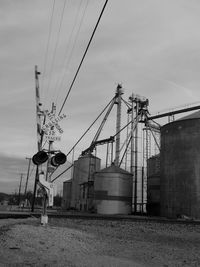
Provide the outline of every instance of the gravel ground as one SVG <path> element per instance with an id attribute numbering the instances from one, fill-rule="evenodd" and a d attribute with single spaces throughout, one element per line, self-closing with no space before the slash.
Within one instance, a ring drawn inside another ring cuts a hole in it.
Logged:
<path id="1" fill-rule="evenodd" d="M 169 224 L 150 222 L 112 221 L 98 220 L 66 219 L 49 219 L 49 224 L 46 226 L 40 226 L 40 219 L 32 218 L 27 219 L 14 219 L 0 220 L 0 266 L 62 266 L 71 267 L 78 266 L 97 267 L 102 266 L 121 267 L 125 266 L 138 267 L 156 267 L 179 266 L 181 267 L 192 266 L 200 267 L 200 225 Z"/>

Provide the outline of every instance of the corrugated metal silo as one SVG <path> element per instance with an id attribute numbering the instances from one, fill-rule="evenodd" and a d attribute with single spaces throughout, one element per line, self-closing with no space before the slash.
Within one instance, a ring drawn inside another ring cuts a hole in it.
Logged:
<path id="1" fill-rule="evenodd" d="M 95 173 L 94 188 L 94 194 L 95 206 L 98 214 L 130 214 L 132 209 L 132 175 L 126 171 L 114 165 L 104 169 L 99 172 Z"/>
<path id="2" fill-rule="evenodd" d="M 80 185 L 89 181 L 94 181 L 94 172 L 95 172 L 101 169 L 100 168 L 101 160 L 91 154 L 86 154 L 86 155 L 79 157 L 78 160 L 74 161 L 73 175 L 72 184 L 72 192 L 71 203 L 71 207 L 75 208 L 80 209 Z"/>
<path id="3" fill-rule="evenodd" d="M 147 164 L 147 212 L 149 215 L 153 215 L 157 216 L 160 215 L 160 155 L 156 155 L 148 159 Z"/>
<path id="4" fill-rule="evenodd" d="M 200 218 L 200 111 L 176 121 L 163 126 L 161 130 L 161 215 L 168 217 L 175 217 L 183 215 L 196 218 Z"/>

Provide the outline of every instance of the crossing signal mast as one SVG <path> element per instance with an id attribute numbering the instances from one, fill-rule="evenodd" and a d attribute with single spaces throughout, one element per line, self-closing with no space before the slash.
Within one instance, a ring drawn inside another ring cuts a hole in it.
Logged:
<path id="1" fill-rule="evenodd" d="M 51 113 L 47 110 L 42 110 L 41 107 L 39 91 L 39 82 L 38 75 L 40 74 L 37 70 L 37 65 L 35 69 L 36 95 L 36 106 L 37 128 L 37 136 L 38 152 L 33 155 L 32 159 L 33 163 L 37 166 L 36 170 L 36 174 L 34 190 L 34 196 L 32 206 L 32 212 L 34 209 L 34 203 L 36 191 L 37 184 L 42 188 L 43 196 L 43 208 L 41 216 L 41 224 L 45 225 L 48 223 L 47 206 L 53 206 L 53 181 L 51 181 L 51 175 L 54 170 L 60 165 L 66 163 L 66 155 L 59 150 L 53 150 L 53 141 L 59 141 L 61 137 L 56 135 L 56 131 L 57 132 L 62 135 L 63 131 L 58 122 L 67 116 L 63 115 L 55 116 L 56 111 L 56 107 L 53 103 Z M 48 149 L 45 149 L 42 147 L 43 139 L 48 143 Z M 42 165 L 46 163 L 46 174 L 42 169 Z M 42 122 L 42 116 L 43 118 L 43 125 Z"/>
<path id="2" fill-rule="evenodd" d="M 47 150 L 42 150 L 38 152 L 32 157 L 32 159 L 33 163 L 38 166 L 39 166 L 47 162 L 46 178 L 43 170 L 39 174 L 38 182 L 43 191 L 43 208 L 41 218 L 41 224 L 47 224 L 48 222 L 47 210 L 47 206 L 53 206 L 53 196 L 54 198 L 53 191 L 53 187 L 54 189 L 53 183 L 49 178 L 48 174 L 50 174 L 48 170 L 50 165 L 54 167 L 58 167 L 60 165 L 65 163 L 66 161 L 66 155 L 63 153 L 59 151 Z"/>

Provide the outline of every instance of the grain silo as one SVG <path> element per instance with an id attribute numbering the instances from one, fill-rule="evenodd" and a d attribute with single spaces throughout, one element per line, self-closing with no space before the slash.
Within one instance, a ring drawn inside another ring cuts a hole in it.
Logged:
<path id="1" fill-rule="evenodd" d="M 147 164 L 147 211 L 148 215 L 153 215 L 157 216 L 160 215 L 160 154 L 158 154 L 148 159 Z"/>
<path id="2" fill-rule="evenodd" d="M 198 111 L 188 116 L 176 121 L 167 124 L 161 128 L 161 215 L 163 216 L 175 218 L 184 215 L 196 218 L 200 218 L 200 112 Z"/>
<path id="3" fill-rule="evenodd" d="M 80 210 L 82 210 L 82 206 L 84 206 L 84 210 L 87 210 L 88 202 L 90 201 L 87 199 L 91 197 L 85 191 L 89 191 L 89 187 L 93 186 L 94 176 L 94 172 L 100 170 L 100 166 L 101 160 L 91 154 L 87 154 L 79 157 L 78 160 L 74 161 L 73 176 L 72 182 L 71 207 Z"/>
<path id="4" fill-rule="evenodd" d="M 95 174 L 94 185 L 94 193 L 95 207 L 98 214 L 130 214 L 132 209 L 132 175 L 128 172 L 112 164 L 110 167 L 103 169 Z"/>

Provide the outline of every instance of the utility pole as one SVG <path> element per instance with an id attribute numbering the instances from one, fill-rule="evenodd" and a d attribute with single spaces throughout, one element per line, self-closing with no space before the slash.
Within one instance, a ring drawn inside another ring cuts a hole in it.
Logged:
<path id="1" fill-rule="evenodd" d="M 134 177 L 135 179 L 134 174 L 134 140 L 133 142 L 134 138 L 134 110 L 133 93 L 132 96 L 129 98 L 131 102 L 131 156 L 130 171 L 132 175 L 133 179 L 133 193 L 135 190 L 134 184 L 135 186 L 134 181 Z"/>
<path id="2" fill-rule="evenodd" d="M 39 86 L 39 76 L 41 73 L 37 71 L 37 66 L 35 66 L 35 84 L 36 102 L 36 111 L 37 129 L 37 143 L 38 151 L 40 151 L 42 147 L 42 139 L 41 122 L 41 118 L 42 114 L 41 107 L 40 99 Z M 34 209 L 35 197 L 36 193 L 37 185 L 39 174 L 39 167 L 37 166 L 36 170 L 35 179 L 34 188 L 32 204 L 31 210 L 33 213 Z"/>
<path id="3" fill-rule="evenodd" d="M 46 225 L 48 221 L 47 210 L 47 204 L 48 198 L 45 190 L 42 192 L 44 193 L 43 198 L 43 205 L 41 219 L 41 223 L 45 225 L 45 223 Z M 50 182 L 49 172 L 50 174 L 51 172 L 49 170 L 50 167 L 51 157 L 49 156 L 48 161 L 47 159 L 46 176 L 46 181 Z M 53 142 L 55 141 L 49 141 L 49 145 L 48 150 L 49 154 L 50 155 L 50 153 L 53 149 Z M 54 117 L 56 112 L 56 107 L 54 103 L 52 103 L 52 108 L 51 112 Z M 51 129 L 52 132 L 54 130 L 54 126 L 52 126 Z"/>
<path id="4" fill-rule="evenodd" d="M 50 182 L 49 177 L 49 173 L 51 173 L 50 169 L 49 171 L 51 158 L 49 157 L 48 161 L 47 162 L 46 178 L 46 181 Z M 52 103 L 52 108 L 51 113 L 54 117 L 56 113 L 56 107 L 54 103 Z M 49 152 L 53 150 L 53 142 L 55 142 L 50 140 L 49 143 L 48 152 L 51 153 Z M 52 126 L 50 130 L 53 131 L 54 131 L 54 126 Z"/>
<path id="5" fill-rule="evenodd" d="M 23 175 L 21 172 L 20 181 L 19 187 L 18 200 L 18 204 L 20 207 L 21 193 L 21 188 Z"/>
<path id="6" fill-rule="evenodd" d="M 138 178 L 138 123 L 139 122 L 137 121 L 135 131 L 135 166 L 134 170 L 135 174 L 134 177 L 135 177 L 134 194 L 134 211 L 136 214 L 137 210 L 137 189 L 138 185 L 137 187 L 138 180 L 137 182 Z M 139 102 L 139 101 L 137 98 L 136 101 L 135 111 L 137 119 L 138 120 Z"/>
<path id="7" fill-rule="evenodd" d="M 25 187 L 24 193 L 24 197 L 26 198 L 27 188 L 28 183 L 29 175 L 30 170 L 31 158 L 27 158 L 27 156 L 26 159 L 28 159 L 29 163 L 28 161 L 28 166 L 27 175 Z M 23 206 L 24 208 L 24 203 Z"/>
<path id="8" fill-rule="evenodd" d="M 121 99 L 122 101 L 121 95 L 123 94 L 122 89 L 122 88 L 121 84 L 118 84 L 116 91 L 116 99 L 117 109 L 117 113 L 116 130 L 116 134 L 117 132 L 116 139 L 115 156 L 115 165 L 118 166 L 119 166 L 120 149 L 120 137 L 121 121 Z"/>

